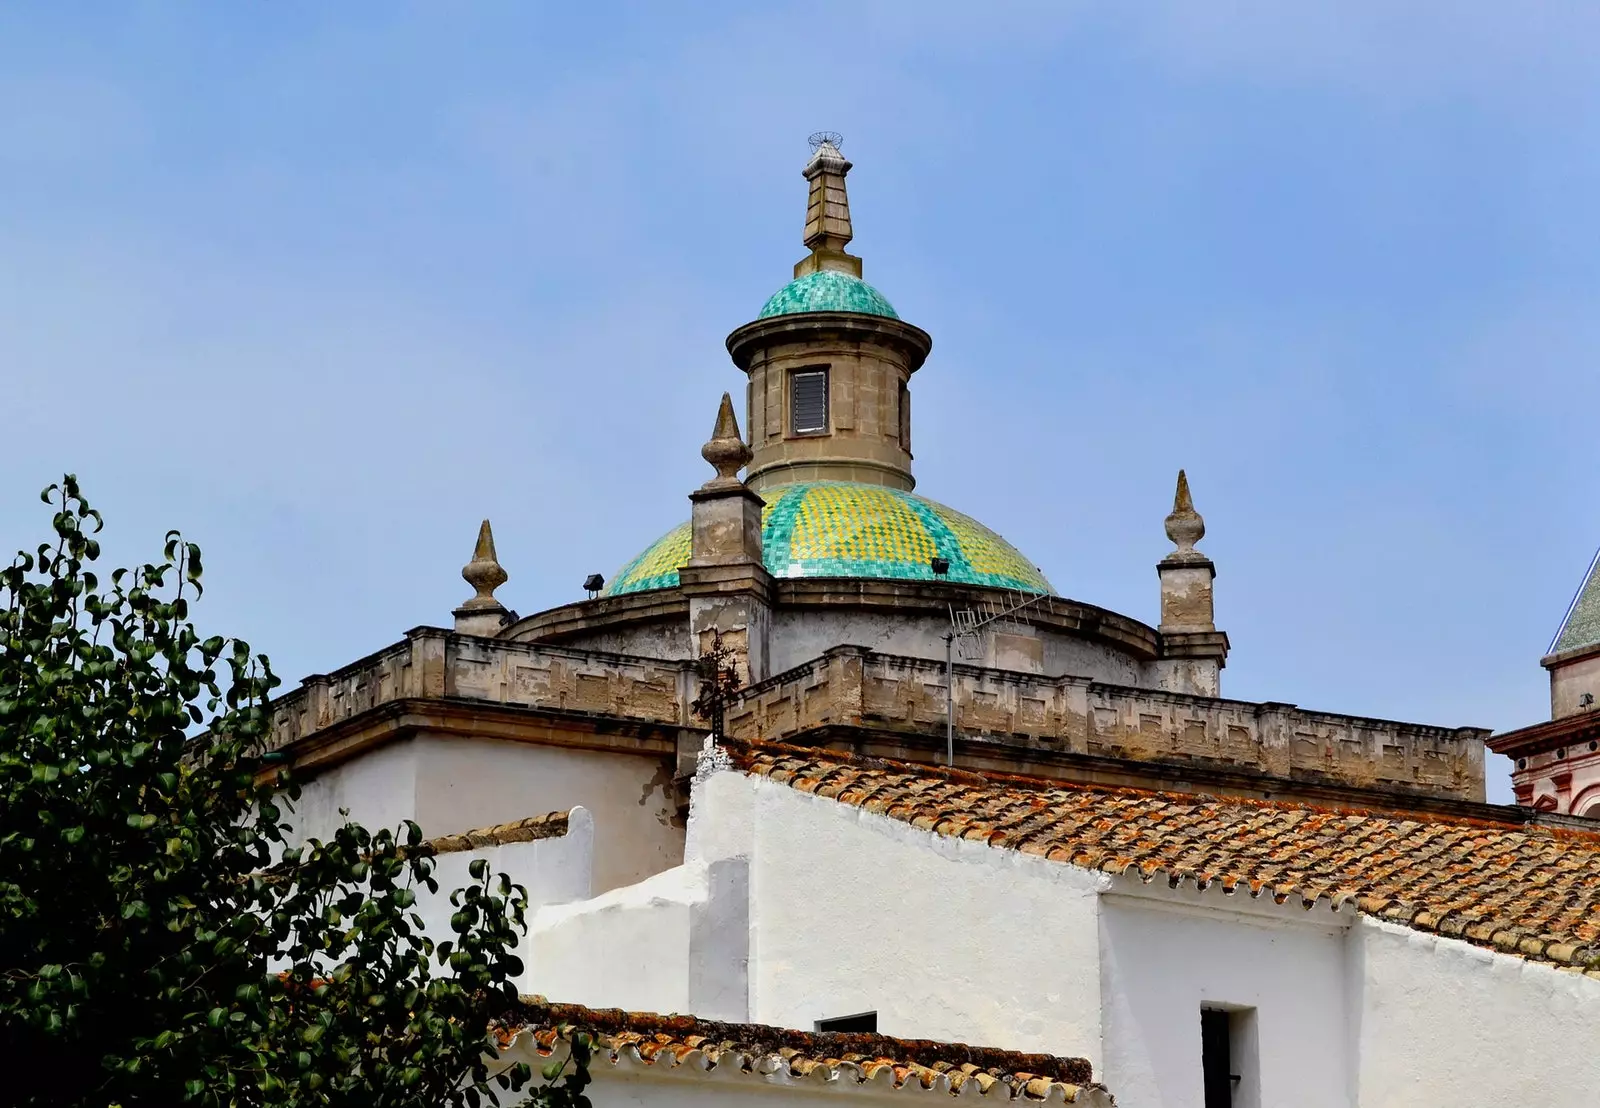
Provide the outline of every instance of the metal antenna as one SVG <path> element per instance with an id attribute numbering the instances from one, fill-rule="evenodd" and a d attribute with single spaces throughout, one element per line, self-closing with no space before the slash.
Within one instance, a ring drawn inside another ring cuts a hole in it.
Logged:
<path id="1" fill-rule="evenodd" d="M 955 724 L 953 668 L 957 642 L 961 641 L 963 660 L 970 660 L 981 655 L 983 648 L 983 636 L 990 627 L 1002 623 L 1024 624 L 1016 618 L 1023 612 L 1041 606 L 1053 612 L 1052 597 L 1047 593 L 1026 593 L 1019 590 L 1009 589 L 1002 593 L 985 592 L 978 600 L 978 609 L 950 609 L 951 628 L 944 637 L 946 645 L 946 667 L 947 765 L 954 765 L 954 728 Z"/>

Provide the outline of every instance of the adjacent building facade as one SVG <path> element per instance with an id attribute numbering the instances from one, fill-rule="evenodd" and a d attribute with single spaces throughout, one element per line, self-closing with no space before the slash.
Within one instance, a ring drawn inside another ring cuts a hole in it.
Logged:
<path id="1" fill-rule="evenodd" d="M 1215 625 L 1214 567 L 1186 474 L 1179 474 L 1155 567 L 1161 617 L 1155 626 L 1057 593 L 1040 567 L 984 523 L 923 494 L 913 470 L 911 405 L 916 373 L 933 371 L 932 339 L 862 278 L 838 136 L 816 135 L 806 167 L 805 251 L 788 282 L 726 344 L 747 388 L 723 396 L 701 451 L 711 475 L 688 495 L 690 519 L 630 558 L 587 599 L 518 619 L 494 595 L 507 581 L 487 521 L 463 575 L 475 590 L 447 628 L 426 628 L 278 699 L 273 738 L 306 785 L 296 820 L 303 835 L 327 835 L 345 810 L 369 825 L 415 819 L 434 840 L 445 871 L 483 856 L 530 889 L 527 992 L 548 995 L 502 1031 L 508 1049 L 550 1056 L 571 1026 L 589 1027 L 606 1046 L 596 1104 L 837 1095 L 902 1096 L 911 1088 L 990 1098 L 1168 1106 L 1593 1104 L 1600 1077 L 1600 837 L 1581 819 L 1589 780 L 1575 775 L 1540 802 L 1546 756 L 1577 774 L 1589 737 L 1585 683 L 1600 677 L 1600 589 L 1549 658 L 1560 720 L 1506 737 L 1468 726 L 1403 723 L 1223 697 L 1228 636 Z M 1518 772 L 1518 807 L 1484 804 L 1484 748 L 1514 741 L 1533 751 Z"/>
<path id="2" fill-rule="evenodd" d="M 1540 810 L 1592 818 L 1600 817 L 1600 716 L 1595 713 L 1600 692 L 1600 554 L 1596 555 L 1541 664 L 1549 672 L 1551 720 L 1495 736 L 1489 745 L 1514 760 L 1513 787 L 1517 803 Z"/>

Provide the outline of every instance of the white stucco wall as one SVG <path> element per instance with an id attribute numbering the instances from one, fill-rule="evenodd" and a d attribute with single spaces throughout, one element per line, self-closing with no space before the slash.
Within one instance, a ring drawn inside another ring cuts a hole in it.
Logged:
<path id="1" fill-rule="evenodd" d="M 655 1012 L 684 1012 L 707 1018 L 741 1021 L 750 1019 L 748 1003 L 749 881 L 754 789 L 741 773 L 719 773 L 697 784 L 684 865 L 640 883 L 530 916 L 533 950 L 532 991 L 563 1002 Z"/>
<path id="2" fill-rule="evenodd" d="M 398 829 L 403 820 L 416 818 L 417 743 L 403 740 L 376 748 L 353 760 L 337 765 L 302 783 L 302 793 L 284 819 L 293 826 L 293 837 L 297 842 L 312 838 L 327 840 L 344 821 L 341 809 L 347 809 L 350 819 L 370 829 Z"/>
<path id="3" fill-rule="evenodd" d="M 570 811 L 566 835 L 441 854 L 435 857 L 433 875 L 438 884 L 437 894 L 419 888 L 416 912 L 422 918 L 427 935 L 436 943 L 456 940 L 450 921 L 455 909 L 450 900 L 451 893 L 474 883 L 469 870 L 473 860 L 486 859 L 491 874 L 503 873 L 525 888 L 528 900 L 527 919 L 531 921 L 539 909 L 547 905 L 585 900 L 590 896 L 594 832 L 592 817 L 581 806 Z M 520 992 L 534 991 L 533 964 L 538 952 L 530 930 L 519 951 L 524 963 L 524 973 L 518 983 Z"/>
<path id="4" fill-rule="evenodd" d="M 658 1013 L 690 1013 L 705 1019 L 748 1020 L 746 969 L 749 900 L 747 868 L 743 858 L 710 862 L 693 861 L 633 886 L 612 891 L 584 902 L 545 908 L 532 916 L 530 991 L 564 1002 Z"/>
<path id="5" fill-rule="evenodd" d="M 1312 909 L 1105 875 L 923 831 L 861 809 L 734 772 L 720 772 L 698 785 L 683 867 L 587 901 L 546 907 L 538 914 L 533 987 L 558 1000 L 811 1028 L 817 1020 L 875 1010 L 881 1033 L 1086 1057 L 1122 1104 L 1146 1108 L 1198 1108 L 1202 1103 L 1200 1012 L 1203 1006 L 1252 1010 L 1256 1086 L 1239 1089 L 1238 1108 L 1426 1108 L 1461 1103 L 1573 1108 L 1600 1103 L 1600 981 L 1320 906 Z"/>
<path id="6" fill-rule="evenodd" d="M 419 739 L 418 819 L 429 836 L 447 834 L 581 805 L 590 811 L 595 823 L 595 891 L 626 885 L 679 864 L 682 858 L 683 830 L 674 824 L 676 802 L 671 785 L 672 769 L 668 761 L 606 752 L 491 740 Z"/>
<path id="7" fill-rule="evenodd" d="M 876 1010 L 880 1033 L 903 1037 L 941 1039 L 1087 1058 L 1098 1068 L 1100 1041 L 1097 893 L 1106 881 L 1100 875 L 918 830 L 897 821 L 757 778 L 745 780 L 754 789 L 753 852 L 751 859 L 751 1015 L 755 1021 L 808 1029 L 819 1019 Z"/>
<path id="8" fill-rule="evenodd" d="M 1249 902 L 1236 908 L 1215 890 L 1202 893 L 1188 889 L 1151 889 L 1147 895 L 1109 895 L 1103 900 L 1100 916 L 1102 986 L 1106 1002 L 1102 1078 L 1121 1104 L 1168 1108 L 1203 1108 L 1201 1055 L 1201 1007 L 1253 1008 L 1258 1071 L 1235 1091 L 1236 1105 L 1295 1108 L 1351 1108 L 1344 980 L 1345 930 L 1351 920 L 1324 907 L 1312 910 Z M 1417 1099 L 1410 1108 L 1437 1102 Z"/>
<path id="9" fill-rule="evenodd" d="M 1575 973 L 1363 918 L 1352 931 L 1349 976 L 1352 999 L 1359 1021 L 1354 1037 L 1358 1058 L 1360 1108 L 1414 1108 L 1457 1103 L 1523 1105 L 1539 1108 L 1591 1108 L 1600 1101 L 1600 983 Z"/>
<path id="10" fill-rule="evenodd" d="M 589 809 L 595 824 L 594 890 L 599 891 L 630 884 L 678 864 L 682 860 L 683 830 L 676 823 L 670 765 L 663 759 L 506 741 L 421 736 L 370 750 L 307 781 L 292 821 L 299 836 L 326 837 L 339 824 L 338 808 L 348 808 L 353 819 L 371 828 L 395 827 L 406 818 L 416 820 L 426 837 L 437 837 L 579 806 Z"/>

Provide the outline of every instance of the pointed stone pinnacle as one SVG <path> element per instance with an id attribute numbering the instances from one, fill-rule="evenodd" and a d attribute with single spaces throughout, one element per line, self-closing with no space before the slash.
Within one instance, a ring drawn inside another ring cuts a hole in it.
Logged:
<path id="1" fill-rule="evenodd" d="M 1194 546 L 1205 534 L 1204 520 L 1194 508 L 1185 470 L 1179 470 L 1173 508 L 1165 521 L 1166 536 L 1177 546 L 1175 556 L 1197 555 Z"/>
<path id="2" fill-rule="evenodd" d="M 742 440 L 730 394 L 723 393 L 712 437 L 701 449 L 702 456 L 717 470 L 717 476 L 707 483 L 707 487 L 723 487 L 740 484 L 737 474 L 751 459 L 753 453 Z"/>
<path id="3" fill-rule="evenodd" d="M 497 609 L 503 607 L 493 595 L 494 590 L 507 581 L 510 576 L 498 562 L 490 522 L 486 518 L 481 524 L 472 558 L 462 569 L 462 576 L 475 590 L 476 594 L 462 605 L 462 610 Z"/>

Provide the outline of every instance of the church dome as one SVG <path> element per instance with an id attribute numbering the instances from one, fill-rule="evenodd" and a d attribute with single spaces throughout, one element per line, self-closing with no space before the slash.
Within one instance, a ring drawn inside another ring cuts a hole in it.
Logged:
<path id="1" fill-rule="evenodd" d="M 762 517 L 763 559 L 767 570 L 778 578 L 819 577 L 942 581 L 1055 594 L 1041 572 L 1002 537 L 967 516 L 925 498 L 889 487 L 841 482 L 812 482 L 781 486 L 768 490 Z M 689 522 L 673 529 L 624 566 L 603 591 L 608 597 L 678 585 L 678 569 L 690 560 L 692 535 Z M 935 556 L 949 560 L 949 574 L 936 578 L 929 564 Z"/>
<path id="2" fill-rule="evenodd" d="M 847 273 L 829 270 L 820 270 L 795 279 L 770 297 L 758 315 L 758 319 L 809 312 L 845 312 L 874 315 L 895 319 L 899 318 L 895 310 L 880 292 L 860 278 Z"/>

